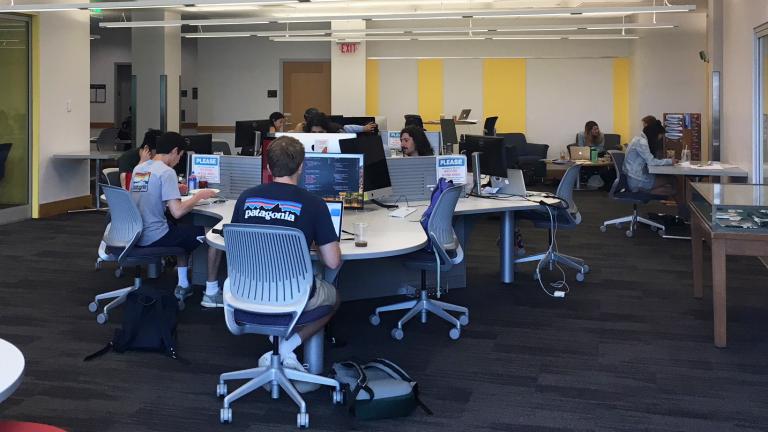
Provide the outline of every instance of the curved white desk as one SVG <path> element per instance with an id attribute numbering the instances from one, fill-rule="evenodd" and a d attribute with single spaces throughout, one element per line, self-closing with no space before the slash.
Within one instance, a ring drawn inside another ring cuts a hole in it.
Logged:
<path id="1" fill-rule="evenodd" d="M 0 367 L 0 403 L 8 398 L 18 387 L 21 381 L 25 367 L 25 360 L 21 351 L 12 344 L 0 338 L 0 363 L 2 363 L 2 367 Z"/>
<path id="2" fill-rule="evenodd" d="M 380 258 L 405 254 L 419 250 L 426 245 L 427 237 L 418 221 L 425 208 L 421 208 L 405 219 L 389 217 L 387 209 L 375 208 L 368 208 L 364 210 L 345 210 L 342 219 L 342 229 L 351 232 L 355 223 L 360 222 L 367 223 L 367 247 L 356 247 L 351 239 L 352 235 L 342 233 L 341 249 L 342 261 Z M 194 212 L 216 218 L 221 221 L 213 228 L 222 229 L 224 224 L 230 223 L 235 201 L 229 200 L 224 203 L 207 205 L 202 205 L 195 207 Z M 224 238 L 220 235 L 209 231 L 206 236 L 207 243 L 213 248 L 225 250 Z"/>

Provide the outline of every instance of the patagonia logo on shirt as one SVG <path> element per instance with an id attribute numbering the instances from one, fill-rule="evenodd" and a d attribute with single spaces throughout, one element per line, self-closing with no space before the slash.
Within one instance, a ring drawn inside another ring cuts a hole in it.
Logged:
<path id="1" fill-rule="evenodd" d="M 148 192 L 148 186 L 151 175 L 151 172 L 136 172 L 131 178 L 131 192 Z"/>
<path id="2" fill-rule="evenodd" d="M 244 206 L 244 219 L 248 219 L 254 217 L 263 219 L 267 221 L 274 219 L 279 219 L 294 222 L 296 217 L 301 214 L 302 205 L 300 203 L 283 200 L 274 200 L 256 197 L 246 199 Z"/>

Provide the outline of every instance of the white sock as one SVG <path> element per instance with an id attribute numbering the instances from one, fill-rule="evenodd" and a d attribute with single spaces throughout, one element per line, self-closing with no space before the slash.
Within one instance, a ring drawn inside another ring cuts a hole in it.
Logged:
<path id="1" fill-rule="evenodd" d="M 296 333 L 288 339 L 281 340 L 279 348 L 280 357 L 284 357 L 289 354 L 292 354 L 295 349 L 302 343 L 301 339 L 298 333 Z"/>
<path id="2" fill-rule="evenodd" d="M 206 284 L 205 295 L 210 296 L 217 294 L 219 290 L 219 286 L 218 281 L 207 281 Z"/>
<path id="3" fill-rule="evenodd" d="M 186 267 L 179 267 L 181 266 L 177 267 L 178 279 L 178 285 L 182 287 L 183 288 L 188 288 L 189 286 L 188 275 L 188 268 Z"/>

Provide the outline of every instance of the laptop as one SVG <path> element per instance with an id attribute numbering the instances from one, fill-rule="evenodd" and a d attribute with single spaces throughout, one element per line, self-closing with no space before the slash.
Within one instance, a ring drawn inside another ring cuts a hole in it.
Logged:
<path id="1" fill-rule="evenodd" d="M 591 149 L 587 146 L 574 146 L 570 148 L 570 159 L 574 161 L 586 161 L 590 160 L 590 153 Z"/>
<path id="2" fill-rule="evenodd" d="M 458 116 L 457 120 L 467 120 L 469 117 L 471 110 L 472 109 L 462 109 L 459 116 Z"/>
<path id="3" fill-rule="evenodd" d="M 327 206 L 338 238 L 341 239 L 342 222 L 343 208 L 343 201 L 326 201 Z"/>
<path id="4" fill-rule="evenodd" d="M 499 188 L 497 192 L 499 194 L 524 197 L 528 196 L 524 180 L 523 171 L 519 169 L 508 169 L 507 172 L 508 173 L 507 178 L 492 177 L 492 186 Z"/>

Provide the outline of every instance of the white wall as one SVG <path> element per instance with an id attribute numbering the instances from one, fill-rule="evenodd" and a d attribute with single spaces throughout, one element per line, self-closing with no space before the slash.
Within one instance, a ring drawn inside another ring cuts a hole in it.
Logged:
<path id="1" fill-rule="evenodd" d="M 313 43 L 273 42 L 263 38 L 250 37 L 248 38 L 218 38 L 202 39 L 198 41 L 197 77 L 199 90 L 198 111 L 198 124 L 209 126 L 233 126 L 237 120 L 261 119 L 268 117 L 271 112 L 279 111 L 282 98 L 281 78 L 282 74 L 281 61 L 298 60 L 330 60 L 330 43 L 322 42 Z M 268 89 L 278 89 L 278 98 L 267 98 Z M 300 118 L 301 113 L 291 113 L 296 118 Z"/>
<path id="2" fill-rule="evenodd" d="M 90 54 L 89 29 L 89 11 L 68 11 L 64 12 L 47 12 L 39 15 L 39 51 L 37 57 L 39 65 L 39 200 L 41 204 L 83 196 L 89 194 L 89 166 L 88 161 L 54 160 L 51 155 L 62 152 L 89 151 L 89 120 L 90 116 L 89 97 L 89 58 Z"/>
<path id="3" fill-rule="evenodd" d="M 753 129 L 754 123 L 753 101 L 758 90 L 754 85 L 755 40 L 754 28 L 768 21 L 768 2 L 761 0 L 730 0 L 723 10 L 723 53 L 721 130 L 722 160 L 737 164 L 748 171 L 753 175 L 753 146 L 756 139 Z"/>
<path id="4" fill-rule="evenodd" d="M 653 115 L 660 119 L 664 112 L 689 112 L 702 114 L 702 148 L 708 144 L 708 133 L 707 114 L 708 110 L 707 91 L 707 65 L 699 59 L 699 50 L 707 50 L 706 14 L 702 12 L 670 15 L 658 14 L 657 23 L 673 22 L 679 25 L 678 29 L 646 31 L 633 45 L 631 68 L 632 86 L 630 105 L 630 125 L 633 135 L 639 135 L 642 131 L 641 118 L 647 115 Z M 651 17 L 643 17 L 647 21 Z"/>
<path id="5" fill-rule="evenodd" d="M 355 53 L 342 53 L 339 45 L 333 43 L 330 50 L 331 54 L 331 113 L 349 116 L 360 116 L 365 115 L 366 69 L 366 42 L 357 43 Z M 346 30 L 365 29 L 365 22 L 361 20 L 335 21 L 330 24 L 334 30 Z"/>
<path id="6" fill-rule="evenodd" d="M 444 64 L 444 91 L 443 98 L 444 114 L 448 117 L 459 114 L 461 110 L 466 108 L 471 109 L 470 119 L 481 120 L 475 125 L 462 125 L 457 127 L 457 134 L 482 134 L 484 114 L 483 109 L 483 85 L 481 77 L 483 72 L 483 61 L 479 59 L 445 59 Z"/>
<path id="7" fill-rule="evenodd" d="M 574 142 L 576 133 L 582 130 L 586 121 L 592 120 L 597 122 L 604 133 L 612 133 L 614 116 L 613 105 L 613 59 L 529 59 L 527 63 L 527 71 L 526 136 L 530 142 L 549 144 L 549 157 L 556 157 L 570 144 Z"/>
<path id="8" fill-rule="evenodd" d="M 404 114 L 418 114 L 418 79 L 417 62 L 413 60 L 389 60 L 380 62 L 380 115 L 387 117 L 387 125 L 389 130 L 400 130 L 404 126 Z"/>
<path id="9" fill-rule="evenodd" d="M 114 123 L 115 63 L 131 63 L 131 34 L 130 29 L 117 29 L 100 29 L 100 39 L 91 40 L 90 62 L 91 84 L 106 84 L 106 103 L 90 103 L 90 121 L 94 123 Z"/>

